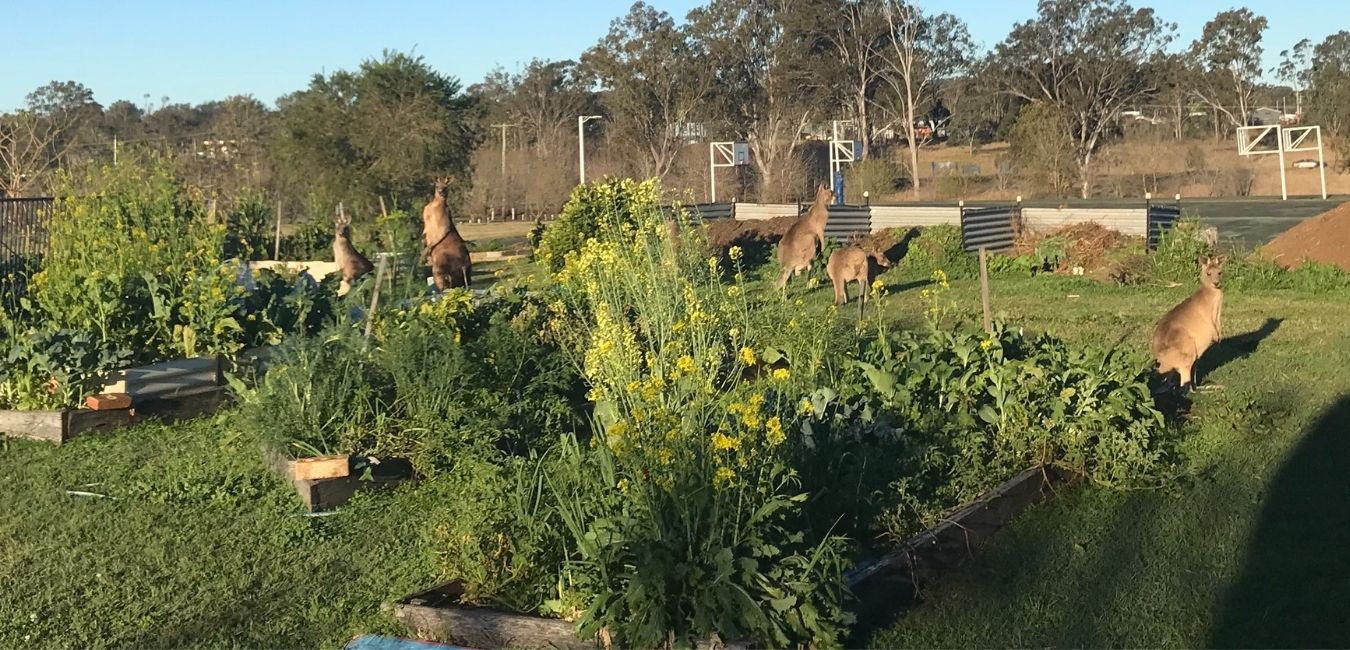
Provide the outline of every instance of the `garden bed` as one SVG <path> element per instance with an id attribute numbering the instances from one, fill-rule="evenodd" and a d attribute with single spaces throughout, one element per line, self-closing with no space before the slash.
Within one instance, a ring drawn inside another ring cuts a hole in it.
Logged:
<path id="1" fill-rule="evenodd" d="M 1051 485 L 1061 478 L 1053 467 L 1037 467 L 1026 470 L 954 512 L 938 524 L 914 536 L 879 559 L 861 564 L 844 577 L 859 599 L 858 608 L 864 612 L 895 607 L 897 586 L 908 592 L 899 602 L 907 600 L 917 586 L 945 571 L 954 569 L 980 545 L 1029 506 L 1048 497 Z M 393 615 L 418 637 L 476 647 L 552 648 L 575 649 L 602 647 L 600 641 L 577 639 L 573 624 L 566 621 L 459 603 L 464 588 L 460 581 L 454 580 L 407 597 L 395 603 Z M 739 647 L 735 644 L 716 645 L 704 642 L 699 647 Z"/>
<path id="2" fill-rule="evenodd" d="M 344 505 L 359 491 L 392 488 L 415 478 L 411 463 L 405 459 L 391 458 L 382 459 L 357 455 L 335 455 L 294 459 L 273 445 L 263 444 L 264 461 L 270 469 L 290 481 L 309 513 L 327 511 Z"/>
<path id="3" fill-rule="evenodd" d="M 212 358 L 196 358 L 175 360 L 127 369 L 110 375 L 100 393 L 127 394 L 132 398 L 132 408 L 109 410 L 91 410 L 80 408 L 29 411 L 15 410 L 0 411 L 0 433 L 15 437 L 49 441 L 60 444 L 82 435 L 113 430 L 149 418 L 171 422 L 187 419 L 214 412 L 229 400 L 229 393 L 222 380 L 219 360 Z"/>

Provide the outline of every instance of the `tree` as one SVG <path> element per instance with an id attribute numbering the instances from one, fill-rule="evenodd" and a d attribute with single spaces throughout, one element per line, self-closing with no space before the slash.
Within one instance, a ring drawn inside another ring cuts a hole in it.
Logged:
<path id="1" fill-rule="evenodd" d="M 93 127 L 100 121 L 102 108 L 94 101 L 92 91 L 75 81 L 59 82 L 53 81 L 29 93 L 26 98 L 26 107 L 11 114 L 0 116 L 0 191 L 9 196 L 19 196 L 36 189 L 43 190 L 51 172 L 65 161 L 76 148 L 91 137 Z"/>
<path id="2" fill-rule="evenodd" d="M 1161 56 L 1175 27 L 1158 20 L 1151 8 L 1135 9 L 1123 0 L 1040 0 L 1036 19 L 1016 24 L 1008 37 L 996 47 L 994 62 L 1004 91 L 1028 101 L 1043 101 L 1056 108 L 1070 130 L 1083 198 L 1089 196 L 1093 155 L 1117 123 L 1119 112 L 1156 92 L 1159 80 L 1146 76 L 1147 64 Z"/>
<path id="3" fill-rule="evenodd" d="M 1010 136 L 1010 153 L 1021 175 L 1025 178 L 1038 190 L 1051 192 L 1056 196 L 1067 196 L 1073 185 L 1075 161 L 1072 153 L 1074 145 L 1069 122 L 1058 108 L 1046 102 L 1033 102 L 1019 111 Z"/>
<path id="4" fill-rule="evenodd" d="M 836 102 L 843 104 L 855 124 L 865 157 L 870 155 L 873 138 L 871 111 L 882 74 L 884 49 L 888 27 L 882 9 L 883 0 L 798 0 L 799 9 L 792 14 L 799 23 L 793 27 L 813 36 L 809 50 L 812 54 L 811 76 L 816 87 L 828 91 Z"/>
<path id="5" fill-rule="evenodd" d="M 541 155 L 547 156 L 561 149 L 570 138 L 577 116 L 589 110 L 594 100 L 586 80 L 573 60 L 551 61 L 534 59 L 527 64 L 522 72 L 512 74 L 500 67 L 490 72 L 483 82 L 470 88 L 469 94 L 477 97 L 494 112 L 494 117 L 518 123 L 525 140 L 537 149 Z"/>
<path id="6" fill-rule="evenodd" d="M 1016 113 L 1025 100 L 1000 91 L 1000 86 L 989 72 L 991 68 L 987 62 L 982 62 L 967 74 L 944 81 L 940 86 L 939 93 L 942 102 L 952 113 L 947 123 L 948 143 L 967 145 L 972 156 L 977 146 L 997 139 L 1000 125 Z"/>
<path id="7" fill-rule="evenodd" d="M 1307 76 L 1308 98 L 1306 104 L 1309 121 L 1320 125 L 1337 154 L 1342 169 L 1349 163 L 1350 147 L 1350 31 L 1343 30 L 1329 36 L 1313 49 Z"/>
<path id="8" fill-rule="evenodd" d="M 715 109 L 738 139 L 746 139 L 752 154 L 751 160 L 759 180 L 759 198 L 764 201 L 785 199 L 793 192 L 786 167 L 794 161 L 801 142 L 799 135 L 814 112 L 810 89 L 799 81 L 804 55 L 801 47 L 805 36 L 794 30 L 790 14 L 794 9 L 794 0 L 713 0 L 708 6 L 691 11 L 689 22 L 708 53 L 716 84 L 710 98 Z"/>
<path id="9" fill-rule="evenodd" d="M 335 204 L 339 199 L 369 209 L 380 195 L 407 198 L 426 195 L 431 177 L 439 174 L 468 179 L 470 156 L 481 135 L 475 103 L 460 92 L 459 82 L 430 68 L 421 58 L 387 50 L 380 59 L 365 60 L 356 71 L 339 71 L 327 76 L 315 75 L 308 88 L 279 99 L 273 148 L 274 166 L 283 185 L 317 192 L 323 201 Z"/>
<path id="10" fill-rule="evenodd" d="M 689 123 L 711 91 L 713 77 L 708 73 L 704 54 L 686 28 L 677 26 L 669 14 L 637 1 L 625 16 L 614 20 L 606 37 L 582 55 L 582 65 L 602 86 L 601 102 L 609 114 L 612 131 L 620 141 L 637 150 L 644 176 L 663 178 L 670 172 L 681 145 L 680 128 Z"/>
<path id="11" fill-rule="evenodd" d="M 1246 8 L 1223 11 L 1205 25 L 1201 37 L 1192 44 L 1190 51 L 1205 71 L 1195 91 L 1196 96 L 1218 113 L 1226 116 L 1232 127 L 1245 126 L 1249 123 L 1252 94 L 1261 71 L 1262 39 L 1268 20 Z"/>
<path id="12" fill-rule="evenodd" d="M 921 143 L 916 128 L 916 122 L 937 99 L 936 90 L 940 82 L 962 72 L 968 67 L 974 47 L 965 24 L 953 15 L 945 13 L 928 16 L 917 6 L 898 0 L 884 0 L 882 12 L 889 30 L 881 77 L 887 84 L 905 133 L 909 159 L 907 164 L 914 197 L 920 198 L 918 152 Z"/>

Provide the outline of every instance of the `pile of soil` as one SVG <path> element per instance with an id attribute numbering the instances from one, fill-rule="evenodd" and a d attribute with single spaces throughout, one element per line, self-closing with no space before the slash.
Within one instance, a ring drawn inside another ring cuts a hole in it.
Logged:
<path id="1" fill-rule="evenodd" d="M 1345 203 L 1333 209 L 1302 222 L 1277 237 L 1261 249 L 1262 254 L 1284 268 L 1291 268 L 1299 265 L 1306 260 L 1334 264 L 1350 272 L 1350 203 Z"/>
<path id="2" fill-rule="evenodd" d="M 1060 239 L 1066 243 L 1065 256 L 1058 264 L 1054 271 L 1058 273 L 1071 273 L 1075 267 L 1081 267 L 1085 273 L 1092 274 L 1112 265 L 1117 252 L 1131 244 L 1134 239 L 1117 231 L 1091 222 L 1071 225 L 1044 236 L 1021 236 L 1015 243 L 1012 253 L 1017 256 L 1035 254 L 1042 242 L 1048 239 Z"/>
<path id="3" fill-rule="evenodd" d="M 723 253 L 733 246 L 739 246 L 743 248 L 751 248 L 774 245 L 778 242 L 797 219 L 797 217 L 786 216 L 763 220 L 747 220 L 723 219 L 709 223 L 707 227 L 707 242 L 710 249 Z"/>

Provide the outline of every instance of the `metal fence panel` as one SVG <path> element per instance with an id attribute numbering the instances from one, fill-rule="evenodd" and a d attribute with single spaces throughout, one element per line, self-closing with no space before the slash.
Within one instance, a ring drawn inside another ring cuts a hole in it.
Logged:
<path id="1" fill-rule="evenodd" d="M 1147 212 L 1147 245 L 1149 249 L 1155 249 L 1163 233 L 1173 228 L 1181 217 L 1181 205 L 1149 204 Z"/>
<path id="2" fill-rule="evenodd" d="M 1068 226 L 1084 223 L 1095 223 L 1103 227 L 1131 236 L 1145 236 L 1147 227 L 1147 212 L 1145 208 L 1035 208 L 1027 207 L 1022 210 L 1023 227 L 1034 233 L 1046 234 Z"/>
<path id="3" fill-rule="evenodd" d="M 896 228 L 941 225 L 959 225 L 961 221 L 961 208 L 954 206 L 947 207 L 939 206 L 886 206 L 872 205 L 871 210 L 871 219 L 873 231 L 878 231 Z"/>
<path id="4" fill-rule="evenodd" d="M 1013 222 L 1018 210 L 1017 206 L 991 206 L 987 207 L 963 207 L 960 215 L 963 244 L 966 251 L 976 251 L 982 247 L 992 252 L 1003 252 L 1011 249 L 1014 241 L 1014 233 Z"/>
<path id="5" fill-rule="evenodd" d="M 828 211 L 829 216 L 825 228 L 825 237 L 837 240 L 845 240 L 858 235 L 866 235 L 872 233 L 871 210 L 866 206 L 829 206 Z"/>
<path id="6" fill-rule="evenodd" d="M 736 203 L 733 210 L 734 218 L 738 220 L 761 220 L 787 216 L 795 217 L 799 215 L 797 204 Z"/>

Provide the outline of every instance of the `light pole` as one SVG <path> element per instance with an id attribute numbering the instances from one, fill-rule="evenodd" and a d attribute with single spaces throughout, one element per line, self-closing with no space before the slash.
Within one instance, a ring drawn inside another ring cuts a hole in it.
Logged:
<path id="1" fill-rule="evenodd" d="M 518 127 L 518 124 L 494 124 L 490 127 L 501 129 L 501 172 L 500 183 L 503 190 L 501 207 L 504 215 L 506 212 L 506 203 L 507 199 L 505 190 L 510 189 L 507 187 L 506 170 L 506 129 Z"/>
<path id="2" fill-rule="evenodd" d="M 602 119 L 603 116 L 595 115 L 578 116 L 577 120 L 578 126 L 579 150 L 579 166 L 580 184 L 584 185 L 586 181 L 585 178 L 585 151 L 584 128 L 585 123 L 592 120 Z"/>

